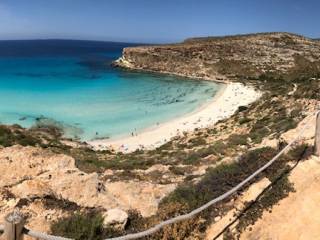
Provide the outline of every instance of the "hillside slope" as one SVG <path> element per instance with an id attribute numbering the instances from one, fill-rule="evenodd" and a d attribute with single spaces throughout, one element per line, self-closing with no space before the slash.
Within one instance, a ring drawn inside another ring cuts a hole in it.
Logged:
<path id="1" fill-rule="evenodd" d="M 178 75 L 216 80 L 222 80 L 233 77 L 256 78 L 265 74 L 270 74 L 273 76 L 280 76 L 293 74 L 297 75 L 297 69 L 301 73 L 320 69 L 320 42 L 297 35 L 288 33 L 265 33 L 261 34 L 241 35 L 236 36 L 222 37 L 192 38 L 178 44 L 125 48 L 123 52 L 123 56 L 114 63 L 117 66 L 134 69 L 176 74 Z"/>
<path id="2" fill-rule="evenodd" d="M 320 162 L 319 158 L 314 157 L 306 161 L 300 163 L 289 176 L 289 180 L 294 184 L 295 189 L 295 193 L 290 193 L 288 197 L 280 201 L 278 205 L 274 206 L 270 212 L 266 211 L 263 214 L 262 218 L 255 223 L 250 230 L 248 229 L 242 234 L 240 239 L 252 240 L 257 239 L 280 239 L 301 240 L 318 239 L 319 235 L 319 230 L 320 212 L 319 208 L 320 194 L 320 170 L 319 166 Z"/>
<path id="3" fill-rule="evenodd" d="M 32 229 L 75 239 L 90 239 L 92 233 L 96 233 L 95 239 L 103 239 L 145 230 L 168 218 L 187 213 L 230 190 L 277 154 L 301 129 L 306 118 L 318 109 L 320 102 L 320 81 L 319 56 L 320 46 L 318 42 L 296 35 L 284 33 L 268 33 L 216 38 L 190 39 L 181 44 L 128 48 L 124 50 L 124 56 L 116 62 L 118 66 L 146 71 L 167 72 L 174 74 L 209 79 L 232 80 L 252 85 L 264 94 L 249 106 L 242 106 L 229 118 L 221 120 L 214 125 L 181 134 L 154 150 L 141 150 L 126 154 L 121 154 L 111 150 L 96 151 L 86 144 L 63 138 L 57 129 L 50 127 L 24 129 L 17 125 L 11 126 L 0 125 L 0 162 L 3 170 L 0 176 L 0 225 L 6 214 L 16 209 L 25 214 L 27 225 Z M 256 204 L 242 219 L 234 234 L 229 235 L 224 239 L 257 239 L 271 239 L 275 239 L 281 235 L 267 235 L 279 227 L 272 219 L 281 219 L 281 223 L 293 228 L 294 224 L 289 225 L 289 219 L 295 217 L 299 226 L 299 234 L 303 230 L 298 219 L 305 224 L 308 232 L 308 224 L 320 213 L 308 209 L 306 213 L 312 212 L 309 219 L 303 219 L 309 216 L 303 213 L 303 207 L 298 209 L 297 215 L 291 215 L 290 206 L 297 210 L 304 198 L 304 188 L 309 198 L 318 201 L 318 196 L 312 190 L 317 183 L 319 171 L 313 171 L 318 162 L 311 156 L 315 124 L 312 120 L 311 128 L 303 134 L 303 140 L 250 183 L 233 196 L 201 213 L 189 220 L 168 226 L 148 238 L 156 240 L 189 239 L 204 239 L 207 229 L 212 230 L 212 225 L 225 227 L 224 220 L 229 223 L 229 213 L 237 209 L 236 201 L 249 194 L 249 201 L 257 195 L 250 192 L 258 188 L 262 191 L 265 184 L 273 183 L 272 188 L 265 192 Z M 121 213 L 109 222 L 108 211 Z M 299 161 L 299 165 L 293 170 L 291 175 L 284 173 Z M 275 218 L 267 212 L 274 209 Z"/>

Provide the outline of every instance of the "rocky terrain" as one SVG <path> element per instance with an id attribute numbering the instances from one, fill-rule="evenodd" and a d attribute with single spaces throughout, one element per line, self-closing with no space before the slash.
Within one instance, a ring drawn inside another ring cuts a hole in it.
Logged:
<path id="1" fill-rule="evenodd" d="M 153 150 L 140 150 L 127 154 L 110 151 L 95 151 L 89 145 L 63 138 L 57 129 L 47 127 L 24 129 L 19 126 L 0 126 L 0 224 L 5 215 L 15 209 L 21 210 L 27 220 L 27 227 L 37 230 L 77 239 L 103 239 L 143 230 L 171 217 L 189 212 L 229 190 L 274 156 L 297 135 L 303 124 L 310 121 L 310 125 L 296 144 L 278 161 L 235 195 L 201 213 L 193 219 L 169 226 L 146 239 L 258 239 L 274 239 L 278 238 L 307 239 L 318 234 L 316 226 L 311 224 L 313 218 L 320 216 L 315 204 L 320 198 L 312 189 L 316 189 L 320 171 L 312 171 L 320 161 L 312 155 L 315 124 L 313 113 L 318 109 L 320 102 L 320 73 L 319 66 L 320 45 L 316 41 L 288 33 L 270 33 L 239 36 L 197 39 L 190 39 L 180 44 L 128 48 L 124 50 L 124 56 L 115 64 L 130 69 L 161 72 L 213 80 L 227 80 L 249 84 L 263 93 L 260 99 L 248 106 L 241 106 L 230 118 L 222 120 L 210 127 L 188 132 L 172 139 L 164 145 Z M 273 219 L 286 225 L 276 231 Z M 310 227 L 308 234 L 303 236 L 303 224 Z M 303 201 L 309 202 L 308 206 L 299 209 Z M 295 209 L 295 221 L 290 221 L 293 217 L 291 209 Z M 288 229 L 298 229 L 294 233 Z M 308 172 L 308 177 L 302 177 Z"/>
<path id="2" fill-rule="evenodd" d="M 266 33 L 262 34 L 243 35 L 222 37 L 192 38 L 186 40 L 182 43 L 167 45 L 125 48 L 122 57 L 115 64 L 122 67 L 134 69 L 176 74 L 196 78 L 215 80 L 230 80 L 230 78 L 239 77 L 248 78 L 259 77 L 264 74 L 275 76 L 281 76 L 285 74 L 296 74 L 296 69 L 309 68 L 320 69 L 320 43 L 302 36 L 286 33 Z"/>
<path id="3" fill-rule="evenodd" d="M 0 186 L 1 192 L 0 199 L 1 219 L 16 207 L 19 207 L 30 219 L 29 226 L 35 229 L 43 230 L 47 231 L 50 225 L 47 225 L 52 221 L 69 213 L 77 209 L 98 209 L 106 215 L 111 211 L 111 213 L 117 210 L 115 216 L 126 214 L 123 210 L 135 209 L 140 212 L 143 216 L 149 216 L 156 213 L 158 203 L 161 199 L 175 188 L 175 184 L 171 184 L 161 185 L 150 182 L 138 181 L 114 181 L 104 180 L 108 174 L 113 174 L 107 171 L 99 176 L 95 173 L 88 174 L 79 170 L 75 165 L 75 160 L 68 156 L 60 154 L 56 154 L 49 151 L 34 147 L 24 147 L 17 145 L 0 149 L 0 164 L 1 173 Z M 106 222 L 112 222 L 114 219 L 110 215 Z M 160 169 L 156 165 L 153 169 Z M 152 168 L 146 171 L 152 171 Z M 127 217 L 123 221 L 127 221 Z"/>
<path id="4" fill-rule="evenodd" d="M 319 190 L 320 183 L 319 180 L 319 173 L 318 169 L 320 162 L 319 158 L 313 157 L 308 160 L 309 161 L 302 162 L 293 170 L 289 177 L 290 182 L 292 182 L 294 186 L 295 192 L 290 194 L 288 197 L 282 200 L 270 211 L 265 211 L 261 219 L 260 219 L 249 229 L 249 228 L 242 234 L 240 239 L 317 239 L 319 235 L 319 229 L 316 223 L 320 217 L 320 212 L 318 209 L 318 203 L 320 199 Z M 277 227 L 274 226 L 276 222 Z"/>

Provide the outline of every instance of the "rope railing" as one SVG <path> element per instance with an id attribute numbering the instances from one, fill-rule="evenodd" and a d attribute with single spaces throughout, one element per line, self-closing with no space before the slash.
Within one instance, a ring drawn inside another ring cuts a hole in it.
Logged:
<path id="1" fill-rule="evenodd" d="M 25 234 L 36 239 L 51 240 L 72 240 L 71 238 L 67 238 L 58 236 L 51 235 L 39 232 L 27 229 L 24 229 L 24 234 Z"/>
<path id="2" fill-rule="evenodd" d="M 104 240 L 127 240 L 136 239 L 148 236 L 155 233 L 161 229 L 166 226 L 186 220 L 191 218 L 213 205 L 225 199 L 235 193 L 244 186 L 252 180 L 258 175 L 270 166 L 284 153 L 290 148 L 291 148 L 293 144 L 297 142 L 306 129 L 312 118 L 315 114 L 317 115 L 316 122 L 316 130 L 315 149 L 319 149 L 318 148 L 317 144 L 320 138 L 320 111 L 317 112 L 308 116 L 310 118 L 304 125 L 295 138 L 287 145 L 275 156 L 268 162 L 245 179 L 237 185 L 225 193 L 194 210 L 189 213 L 172 218 L 164 221 L 144 231 L 136 233 L 125 235 L 120 237 L 108 238 Z M 38 239 L 49 240 L 71 240 L 70 238 L 66 238 L 57 236 L 50 235 L 43 233 L 23 228 L 20 235 L 24 234 Z M 7 238 L 7 240 L 20 240 L 20 238 Z M 4 229 L 4 225 L 0 225 L 0 230 Z M 320 153 L 315 152 L 316 156 Z"/>
<path id="3" fill-rule="evenodd" d="M 214 204 L 223 200 L 232 195 L 266 169 L 271 165 L 285 152 L 298 140 L 307 127 L 310 119 L 301 130 L 298 134 L 295 139 L 290 142 L 287 146 L 282 149 L 279 153 L 263 166 L 257 170 L 252 174 L 237 185 L 225 193 L 214 199 L 202 206 L 198 208 L 187 214 L 181 215 L 168 220 L 162 222 L 149 229 L 142 232 L 132 234 L 124 235 L 126 236 L 104 239 L 107 240 L 128 240 L 135 239 L 148 236 L 158 231 L 165 226 L 189 219 L 208 208 Z"/>

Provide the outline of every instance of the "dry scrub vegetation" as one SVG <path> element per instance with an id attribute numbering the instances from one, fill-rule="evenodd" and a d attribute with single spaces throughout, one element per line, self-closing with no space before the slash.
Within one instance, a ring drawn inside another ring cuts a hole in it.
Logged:
<path id="1" fill-rule="evenodd" d="M 298 45 L 294 45 L 296 41 L 286 35 L 281 38 L 271 39 L 274 45 L 260 52 L 250 49 L 250 53 L 257 59 L 275 54 L 278 62 L 284 61 L 291 48 L 295 49 L 307 42 L 305 48 L 309 49 L 306 57 L 294 55 L 294 67 L 285 70 L 283 74 L 278 74 L 283 70 L 272 71 L 273 62 L 268 63 L 257 61 L 253 67 L 244 60 L 226 58 L 213 68 L 221 74 L 228 73 L 231 80 L 248 84 L 263 92 L 262 97 L 251 105 L 240 107 L 233 116 L 205 129 L 198 129 L 175 138 L 155 150 L 144 151 L 140 150 L 127 154 L 117 153 L 110 151 L 95 151 L 83 143 L 78 143 L 76 147 L 68 145 L 56 129 L 51 128 L 31 129 L 27 130 L 17 126 L 0 126 L 0 145 L 7 147 L 15 144 L 37 146 L 56 153 L 61 153 L 74 157 L 78 168 L 86 173 L 96 172 L 102 175 L 106 170 L 111 170 L 112 174 L 103 177 L 111 181 L 132 180 L 144 180 L 162 184 L 166 183 L 179 183 L 178 188 L 161 200 L 157 213 L 153 216 L 144 218 L 136 211 L 129 211 L 129 220 L 124 230 L 119 230 L 103 227 L 103 219 L 98 209 L 89 209 L 77 208 L 72 202 L 65 205 L 71 210 L 69 215 L 54 222 L 51 227 L 51 233 L 77 239 L 101 239 L 144 230 L 165 219 L 189 212 L 232 188 L 276 155 L 287 143 L 280 138 L 283 133 L 293 128 L 320 102 L 320 80 L 319 61 L 313 61 L 310 56 L 312 49 L 317 49 L 314 54 L 320 53 L 320 47 L 299 37 Z M 286 197 L 294 188 L 287 178 L 293 163 L 305 159 L 312 151 L 310 146 L 303 144 L 295 147 L 257 178 L 253 182 L 266 177 L 273 183 L 272 188 L 266 189 L 257 202 L 249 203 L 237 227 L 237 233 L 225 231 L 225 239 L 237 239 L 239 234 L 261 217 L 263 211 L 268 210 L 281 199 Z M 169 226 L 145 239 L 203 239 L 205 230 L 216 217 L 221 216 L 233 207 L 233 200 L 249 186 L 247 186 L 234 196 L 206 210 L 193 219 Z M 189 53 L 195 52 L 198 58 L 207 59 L 211 57 L 199 52 L 204 43 L 198 44 L 193 50 L 191 42 L 198 41 L 193 39 L 186 43 L 187 52 L 183 54 L 183 48 L 179 48 L 176 58 L 190 58 Z M 144 171 L 157 164 L 169 167 L 165 175 L 160 171 Z M 224 50 L 231 56 L 235 47 L 227 43 Z M 272 147 L 262 145 L 267 141 L 275 140 L 277 144 Z M 238 42 L 243 49 L 242 38 L 233 37 L 232 42 Z M 226 44 L 220 39 L 209 39 L 206 41 L 219 41 L 214 46 Z M 157 48 L 159 54 L 165 50 L 171 46 Z M 281 57 L 278 49 L 289 51 Z M 53 205 L 51 200 L 51 207 L 62 208 L 59 204 Z M 265 46 L 266 42 L 259 42 L 255 45 Z M 206 50 L 211 45 L 206 42 Z M 235 71 L 230 75 L 230 70 Z M 286 66 L 286 62 L 280 66 Z"/>

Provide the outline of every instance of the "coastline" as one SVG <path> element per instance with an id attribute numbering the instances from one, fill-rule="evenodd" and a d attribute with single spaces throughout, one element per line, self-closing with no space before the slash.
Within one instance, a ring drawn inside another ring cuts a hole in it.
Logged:
<path id="1" fill-rule="evenodd" d="M 229 79 L 222 75 L 219 75 L 215 74 L 215 76 L 210 76 L 206 75 L 200 76 L 196 74 L 191 74 L 175 72 L 160 70 L 162 71 L 148 69 L 135 66 L 127 60 L 123 57 L 123 56 L 113 62 L 112 66 L 123 69 L 123 70 L 128 71 L 134 71 L 139 72 L 160 74 L 173 76 L 178 77 L 187 78 L 195 80 L 196 79 L 202 81 L 212 81 L 220 83 L 232 83 Z"/>
<path id="2" fill-rule="evenodd" d="M 174 137 L 181 135 L 185 132 L 193 131 L 197 128 L 205 128 L 212 125 L 221 120 L 231 116 L 238 108 L 238 107 L 247 105 L 253 102 L 259 98 L 261 94 L 252 88 L 239 83 L 228 83 L 220 89 L 210 102 L 202 106 L 193 112 L 183 116 L 144 130 L 136 136 L 129 136 L 117 139 L 100 139 L 87 142 L 96 150 L 103 150 L 112 149 L 118 152 L 128 153 L 140 149 L 152 150 L 164 144 Z"/>

